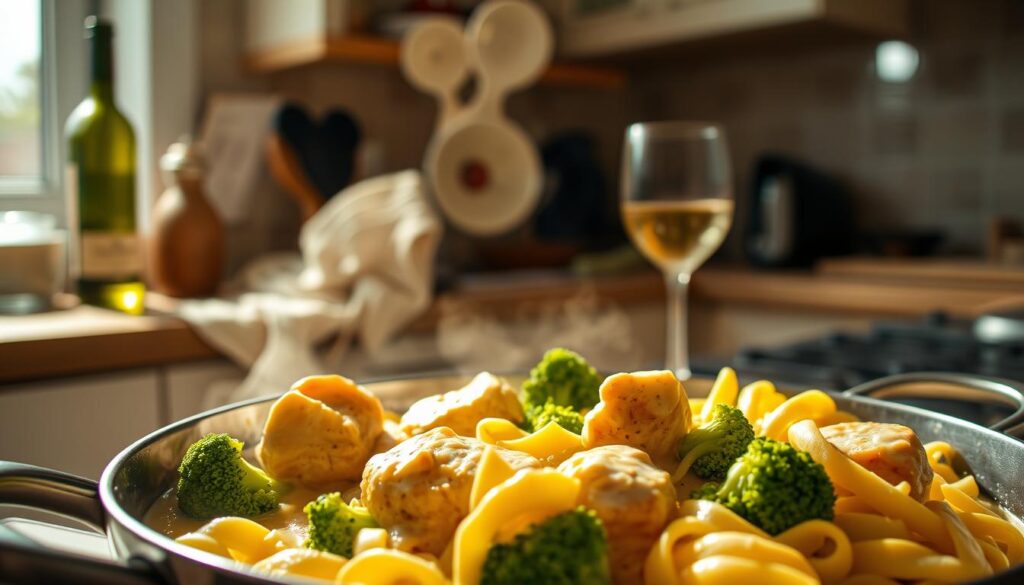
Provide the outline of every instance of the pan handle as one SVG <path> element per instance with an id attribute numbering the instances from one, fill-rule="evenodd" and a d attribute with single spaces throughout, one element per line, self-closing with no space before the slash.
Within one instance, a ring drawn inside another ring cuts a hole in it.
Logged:
<path id="1" fill-rule="evenodd" d="M 124 565 L 49 549 L 0 524 L 0 572 L 5 583 L 70 583 L 124 585 L 150 585 L 164 582 L 148 563 L 142 559 L 130 558 Z M 105 532 L 106 516 L 98 496 L 98 485 L 94 481 L 61 472 L 19 463 L 0 461 L 0 504 L 26 507 L 53 513 L 80 521 L 101 534 Z"/>
<path id="2" fill-rule="evenodd" d="M 990 395 L 990 400 L 1010 404 L 1015 408 L 1014 412 L 1002 420 L 989 426 L 990 429 L 1005 433 L 1016 438 L 1024 438 L 1024 384 L 1005 379 L 970 374 L 939 372 L 915 372 L 893 375 L 866 382 L 847 390 L 842 394 L 868 396 L 881 399 L 891 396 L 906 396 L 968 400 L 977 400 L 979 393 Z"/>

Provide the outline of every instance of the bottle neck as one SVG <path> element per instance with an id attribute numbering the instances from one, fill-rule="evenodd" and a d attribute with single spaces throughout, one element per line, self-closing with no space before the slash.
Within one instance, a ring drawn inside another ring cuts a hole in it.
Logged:
<path id="1" fill-rule="evenodd" d="M 105 101 L 113 101 L 113 68 L 111 35 L 108 29 L 98 29 L 90 40 L 90 93 L 93 98 Z"/>

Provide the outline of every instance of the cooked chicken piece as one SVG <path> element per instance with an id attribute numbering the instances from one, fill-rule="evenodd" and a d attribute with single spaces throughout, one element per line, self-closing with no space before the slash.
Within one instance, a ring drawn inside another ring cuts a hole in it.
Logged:
<path id="1" fill-rule="evenodd" d="M 672 372 L 665 370 L 614 374 L 602 383 L 600 390 L 600 402 L 585 418 L 583 430 L 584 443 L 588 448 L 614 444 L 631 446 L 646 452 L 657 464 L 667 466 L 673 462 L 679 440 L 688 432 L 692 422 L 688 398 L 682 385 Z"/>
<path id="2" fill-rule="evenodd" d="M 873 422 L 844 422 L 820 428 L 823 436 L 838 449 L 862 466 L 893 485 L 905 481 L 910 485 L 910 496 L 922 502 L 928 493 L 933 477 L 933 472 L 923 445 L 913 430 L 903 425 Z"/>
<path id="3" fill-rule="evenodd" d="M 407 552 L 427 552 L 440 556 L 452 537 L 459 523 L 468 515 L 471 490 L 478 463 L 486 445 L 476 439 L 457 435 L 452 429 L 443 427 L 425 432 L 402 442 L 387 452 L 373 456 L 366 464 L 361 485 L 361 500 L 381 526 L 387 529 L 395 547 Z M 524 453 L 496 447 L 496 452 L 515 469 L 539 467 L 541 462 Z"/>
<path id="4" fill-rule="evenodd" d="M 334 375 L 308 377 L 300 380 L 271 407 L 256 454 L 265 471 L 273 478 L 311 487 L 333 487 L 341 482 L 359 481 L 364 466 L 382 430 L 383 410 L 380 402 L 373 394 L 346 378 Z"/>
<path id="5" fill-rule="evenodd" d="M 460 389 L 422 399 L 413 404 L 402 417 L 401 424 L 403 430 L 411 436 L 439 427 L 448 427 L 463 436 L 475 436 L 476 423 L 485 418 L 493 417 L 506 419 L 518 424 L 525 418 L 516 390 L 502 379 L 486 372 L 481 372 L 467 385 Z"/>
<path id="6" fill-rule="evenodd" d="M 676 515 L 676 493 L 669 474 L 655 467 L 646 453 L 625 445 L 610 445 L 577 453 L 558 466 L 558 471 L 581 480 L 580 504 L 594 510 L 603 523 L 608 535 L 610 562 L 614 584 L 621 585 L 641 583 L 645 558 L 667 524 Z"/>

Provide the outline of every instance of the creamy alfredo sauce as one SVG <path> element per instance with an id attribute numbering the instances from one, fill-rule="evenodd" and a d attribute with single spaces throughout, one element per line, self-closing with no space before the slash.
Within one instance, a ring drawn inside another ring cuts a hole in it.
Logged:
<path id="1" fill-rule="evenodd" d="M 302 508 L 323 493 L 336 490 L 313 490 L 302 488 L 294 488 L 282 496 L 279 508 L 275 511 L 251 518 L 268 529 L 276 529 L 288 540 L 293 540 L 292 544 L 297 546 L 305 539 L 307 531 L 307 519 Z M 198 530 L 210 520 L 199 520 L 187 517 L 179 509 L 177 505 L 176 489 L 172 488 L 157 499 L 144 516 L 144 523 L 151 528 L 171 538 L 176 538 L 184 534 Z M 346 500 L 359 496 L 358 483 L 340 490 Z"/>

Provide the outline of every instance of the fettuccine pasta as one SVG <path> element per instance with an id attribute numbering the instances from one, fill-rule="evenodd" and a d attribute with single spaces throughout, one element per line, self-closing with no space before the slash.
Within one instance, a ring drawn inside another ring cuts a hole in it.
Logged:
<path id="1" fill-rule="evenodd" d="M 814 520 L 801 523 L 773 538 L 721 505 L 701 500 L 687 500 L 680 505 L 683 517 L 670 524 L 648 556 L 645 568 L 645 585 L 704 583 L 723 583 L 756 570 L 763 572 L 768 582 L 785 583 L 819 582 L 836 583 L 848 574 L 852 563 L 851 547 L 848 537 L 836 526 L 827 522 Z"/>

